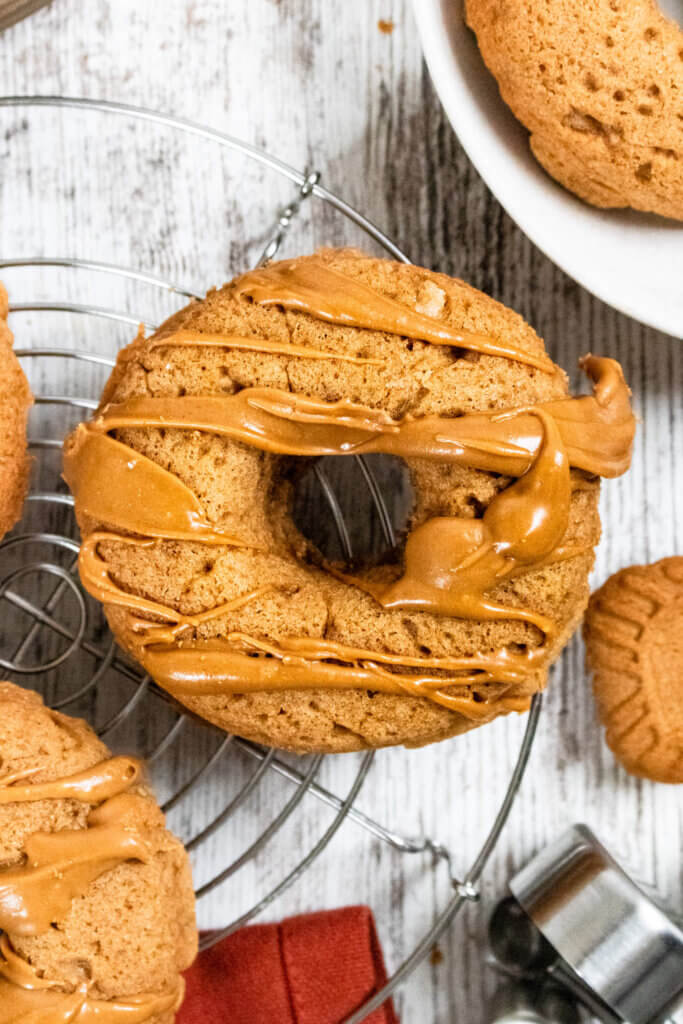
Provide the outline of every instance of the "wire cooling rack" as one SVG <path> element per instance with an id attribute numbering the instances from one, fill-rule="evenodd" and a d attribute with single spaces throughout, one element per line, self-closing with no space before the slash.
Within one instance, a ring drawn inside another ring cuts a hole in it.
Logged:
<path id="1" fill-rule="evenodd" d="M 193 860 L 200 914 L 218 888 L 239 892 L 241 876 L 265 850 L 283 871 L 226 927 L 214 928 L 202 937 L 205 948 L 255 918 L 304 875 L 346 821 L 401 856 L 428 855 L 427 871 L 446 866 L 450 893 L 436 919 L 382 989 L 344 1023 L 358 1024 L 387 998 L 432 949 L 461 907 L 479 897 L 478 882 L 509 814 L 530 753 L 541 707 L 541 696 L 535 697 L 508 786 L 486 839 L 470 868 L 459 864 L 451 851 L 427 835 L 405 836 L 357 809 L 355 801 L 376 757 L 373 752 L 342 758 L 294 758 L 217 731 L 179 708 L 114 644 L 99 606 L 81 589 L 76 570 L 78 547 L 72 499 L 60 478 L 61 444 L 66 430 L 93 411 L 120 342 L 97 344 L 107 322 L 131 337 L 141 320 L 153 329 L 156 320 L 144 314 L 150 306 L 166 315 L 194 296 L 195 290 L 139 268 L 77 256 L 67 236 L 61 255 L 18 255 L 0 259 L 0 274 L 10 286 L 12 322 L 19 339 L 16 349 L 37 394 L 29 441 L 35 464 L 23 521 L 0 543 L 0 672 L 41 692 L 53 708 L 87 716 L 111 747 L 136 751 L 146 758 L 174 828 L 183 838 Z M 254 244 L 260 262 L 275 257 L 288 235 L 316 203 L 336 213 L 370 242 L 397 260 L 409 261 L 393 242 L 359 212 L 321 184 L 318 171 L 301 172 L 248 144 L 195 123 L 123 104 L 64 97 L 0 97 L 0 116 L 16 116 L 20 108 L 41 108 L 104 118 L 105 131 L 111 117 L 150 124 L 178 135 L 184 148 L 194 136 L 284 180 L 293 193 Z M 378 478 L 373 457 L 316 462 L 301 502 L 301 516 L 320 543 L 334 546 L 348 560 L 356 553 L 359 507 L 376 545 L 393 546 L 401 487 L 387 489 Z M 264 821 L 260 804 L 265 789 L 278 787 L 279 810 Z M 225 829 L 246 837 L 239 855 L 226 855 Z M 29 317 L 30 335 L 47 336 L 50 343 L 27 347 L 21 316 Z M 74 327 L 39 330 L 44 318 L 64 315 Z M 5 131 L 5 141 L 31 128 L 23 116 Z M 206 796 L 217 773 L 222 778 L 218 800 Z M 83 144 L 102 133 L 102 123 L 89 124 Z M 324 808 L 327 815 L 316 833 L 311 825 L 312 815 Z M 12 287 L 12 273 L 20 273 L 24 294 Z M 291 837 L 291 825 L 305 818 L 307 826 Z M 195 823 L 200 806 L 206 817 L 200 828 Z M 102 292 L 110 304 L 93 301 Z M 32 185 L 32 167 L 24 169 Z M 13 240 L 2 236 L 5 250 Z"/>

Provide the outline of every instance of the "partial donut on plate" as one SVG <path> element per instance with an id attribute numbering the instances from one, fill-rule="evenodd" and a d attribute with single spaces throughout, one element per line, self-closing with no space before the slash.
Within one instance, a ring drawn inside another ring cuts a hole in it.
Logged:
<path id="1" fill-rule="evenodd" d="M 595 393 L 572 400 L 564 374 L 546 355 L 542 341 L 520 317 L 462 282 L 427 270 L 353 252 L 328 250 L 247 273 L 176 314 L 150 338 L 140 337 L 121 353 L 94 420 L 78 427 L 65 444 L 65 470 L 83 537 L 80 568 L 83 585 L 102 601 L 114 634 L 161 686 L 198 714 L 240 736 L 298 751 L 343 751 L 395 744 L 419 745 L 456 734 L 511 711 L 525 711 L 578 622 L 588 599 L 587 579 L 599 533 L 597 475 L 616 476 L 628 467 L 634 427 L 626 384 L 616 362 L 589 356 L 582 362 Z M 405 460 L 416 495 L 407 538 L 380 564 L 329 565 L 294 526 L 290 512 L 294 477 L 307 457 L 385 452 Z"/>
<path id="2" fill-rule="evenodd" d="M 164 817 L 145 781 L 143 764 L 131 757 L 113 757 L 85 722 L 47 709 L 38 695 L 9 683 L 0 683 L 0 1024 L 28 1021 L 43 1024 L 82 1020 L 136 1024 L 172 1024 L 185 992 L 180 972 L 189 966 L 197 953 L 194 896 L 188 859 L 182 844 L 165 828 Z"/>
<path id="3" fill-rule="evenodd" d="M 504 0 L 466 0 L 467 21 L 475 33 L 484 61 L 498 82 L 502 98 L 530 132 L 530 146 L 537 159 L 555 179 L 586 201 L 598 207 L 629 207 L 683 220 L 683 30 L 663 14 L 655 0 Z"/>
<path id="4" fill-rule="evenodd" d="M 32 399 L 27 380 L 13 351 L 13 336 L 7 325 L 8 305 L 7 291 L 0 282 L 0 539 L 12 527 L 19 517 L 28 485 L 29 461 L 27 453 L 26 422 Z"/>

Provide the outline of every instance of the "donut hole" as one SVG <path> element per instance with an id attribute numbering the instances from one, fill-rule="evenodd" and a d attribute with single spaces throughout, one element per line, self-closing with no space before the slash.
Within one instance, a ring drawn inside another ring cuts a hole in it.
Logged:
<path id="1" fill-rule="evenodd" d="M 400 544 L 406 530 L 415 498 L 408 468 L 401 458 L 382 454 L 372 454 L 364 457 L 365 467 L 378 488 L 375 496 L 358 459 L 344 456 L 331 456 L 313 460 L 293 460 L 290 470 L 293 486 L 292 518 L 296 527 L 326 560 L 362 566 L 369 566 L 396 560 L 395 551 L 385 535 L 380 503 L 384 505 L 395 536 Z M 351 546 L 351 560 L 342 538 L 345 526 Z M 338 516 L 343 523 L 340 529 L 336 524 Z"/>

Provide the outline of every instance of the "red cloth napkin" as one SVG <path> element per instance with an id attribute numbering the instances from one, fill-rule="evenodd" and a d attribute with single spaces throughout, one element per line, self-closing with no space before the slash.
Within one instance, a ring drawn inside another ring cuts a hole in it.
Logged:
<path id="1" fill-rule="evenodd" d="M 372 914 L 365 905 L 292 917 L 280 923 L 252 926 L 242 929 L 203 953 L 186 975 L 188 996 L 177 1018 L 178 1024 L 340 1024 L 382 986 L 387 976 Z M 400 1024 L 390 1001 L 370 1015 L 364 1024 Z"/>

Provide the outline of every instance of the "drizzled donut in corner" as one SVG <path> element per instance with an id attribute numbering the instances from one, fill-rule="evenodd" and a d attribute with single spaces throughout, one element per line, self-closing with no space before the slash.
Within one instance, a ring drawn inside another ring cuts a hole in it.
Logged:
<path id="1" fill-rule="evenodd" d="M 134 758 L 112 755 L 85 722 L 47 709 L 38 695 L 6 682 L 0 683 L 0 1024 L 173 1024 L 185 988 L 180 972 L 190 965 L 198 949 L 189 861 L 181 843 L 165 828 L 164 817 L 145 782 L 143 765 Z"/>
<path id="2" fill-rule="evenodd" d="M 589 355 L 582 361 L 594 394 L 570 399 L 564 373 L 546 356 L 541 339 L 517 315 L 467 285 L 444 275 L 354 252 L 329 250 L 247 273 L 176 314 L 150 338 L 139 337 L 121 353 L 94 420 L 78 427 L 65 444 L 65 469 L 83 536 L 80 570 L 85 587 L 102 601 L 117 640 L 179 701 L 223 728 L 258 741 L 298 751 L 343 751 L 394 744 L 420 745 L 458 733 L 508 712 L 526 710 L 581 616 L 588 597 L 587 580 L 599 534 L 598 476 L 618 476 L 629 464 L 634 423 L 620 366 Z M 411 473 L 415 497 L 407 538 L 388 564 L 330 566 L 294 526 L 290 515 L 293 466 L 303 457 L 384 452 L 403 458 Z"/>
<path id="3" fill-rule="evenodd" d="M 476 34 L 484 62 L 497 80 L 502 98 L 529 131 L 531 151 L 550 175 L 584 200 L 598 207 L 633 207 L 683 221 L 683 29 L 664 15 L 654 0 L 508 0 L 466 0 L 467 21 Z"/>

